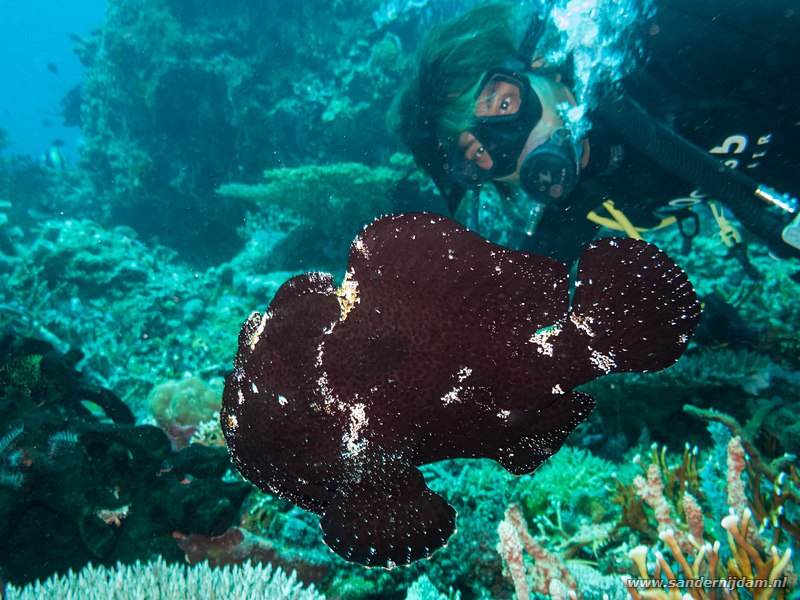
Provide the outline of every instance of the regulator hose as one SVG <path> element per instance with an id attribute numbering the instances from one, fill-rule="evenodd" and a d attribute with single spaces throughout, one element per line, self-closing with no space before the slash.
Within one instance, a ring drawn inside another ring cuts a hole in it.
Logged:
<path id="1" fill-rule="evenodd" d="M 791 213 L 797 211 L 795 198 L 779 194 L 740 172 L 730 168 L 721 161 L 672 130 L 650 114 L 629 95 L 624 93 L 612 97 L 599 107 L 598 113 L 625 141 L 664 169 L 701 188 L 724 202 L 744 226 L 769 243 L 771 249 L 781 256 L 799 256 L 800 252 L 783 242 L 782 235 L 784 229 L 791 219 Z M 782 209 L 785 214 L 778 214 L 767 209 L 766 201 Z"/>

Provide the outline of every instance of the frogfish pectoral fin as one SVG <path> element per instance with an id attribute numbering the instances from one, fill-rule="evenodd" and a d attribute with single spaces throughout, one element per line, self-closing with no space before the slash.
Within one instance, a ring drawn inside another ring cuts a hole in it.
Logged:
<path id="1" fill-rule="evenodd" d="M 624 372 L 652 372 L 668 368 L 683 354 L 699 321 L 701 310 L 694 289 L 687 276 L 669 256 L 655 246 L 641 240 L 622 238 L 598 239 L 582 253 L 578 268 L 578 276 L 568 324 L 574 330 L 573 344 L 586 350 L 582 373 L 576 374 L 571 384 L 576 385 L 605 374 Z"/>
<path id="2" fill-rule="evenodd" d="M 360 480 L 339 491 L 324 512 L 321 523 L 324 535 L 323 540 L 332 550 L 347 560 L 368 566 L 389 568 L 400 565 L 408 565 L 419 559 L 427 557 L 444 546 L 455 530 L 456 511 L 443 498 L 429 489 L 418 468 L 381 465 L 379 469 L 361 474 Z"/>

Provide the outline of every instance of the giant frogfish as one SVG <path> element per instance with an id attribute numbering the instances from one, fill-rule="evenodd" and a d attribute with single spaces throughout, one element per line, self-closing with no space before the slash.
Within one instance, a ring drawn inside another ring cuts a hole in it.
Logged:
<path id="1" fill-rule="evenodd" d="M 592 397 L 573 388 L 609 373 L 658 371 L 672 365 L 684 351 L 701 315 L 698 300 L 686 275 L 662 250 L 635 239 L 601 239 L 582 251 L 571 305 L 567 266 L 555 260 L 495 245 L 447 218 L 431 213 L 382 217 L 364 229 L 352 244 L 346 276 L 338 288 L 330 274 L 312 273 L 296 276 L 281 286 L 265 313 L 253 313 L 242 326 L 233 371 L 226 381 L 220 422 L 235 466 L 259 488 L 320 516 L 325 544 L 349 561 L 371 566 L 407 565 L 442 548 L 455 530 L 455 509 L 427 486 L 417 466 L 450 458 L 492 458 L 513 474 L 528 474 L 554 454 L 594 407 Z"/>

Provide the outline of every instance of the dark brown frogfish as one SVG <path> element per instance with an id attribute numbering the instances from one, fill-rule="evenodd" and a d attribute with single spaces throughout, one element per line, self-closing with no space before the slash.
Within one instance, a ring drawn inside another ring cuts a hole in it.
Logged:
<path id="1" fill-rule="evenodd" d="M 699 320 L 700 306 L 687 276 L 666 254 L 643 240 L 603 238 L 586 248 L 581 257 L 571 307 L 567 267 L 552 259 L 499 247 L 442 215 L 418 214 L 383 217 L 365 228 L 352 245 L 345 280 L 337 289 L 330 274 L 310 273 L 291 278 L 279 289 L 265 314 L 253 313 L 243 325 L 233 371 L 226 383 L 220 421 L 235 465 L 255 485 L 320 516 L 325 541 L 340 557 L 369 566 L 407 565 L 443 547 L 455 529 L 455 509 L 427 487 L 417 466 L 444 459 L 482 456 L 494 459 L 514 474 L 530 473 L 555 452 L 594 406 L 591 396 L 572 389 L 607 373 L 659 371 L 671 365 L 682 355 Z"/>

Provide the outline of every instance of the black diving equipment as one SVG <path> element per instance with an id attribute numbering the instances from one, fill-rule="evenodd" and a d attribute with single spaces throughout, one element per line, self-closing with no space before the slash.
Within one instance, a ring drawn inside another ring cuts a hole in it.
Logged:
<path id="1" fill-rule="evenodd" d="M 523 160 L 519 174 L 521 187 L 533 200 L 546 204 L 556 202 L 563 199 L 571 193 L 579 181 L 580 169 L 576 148 L 569 130 L 565 128 L 560 128 L 554 132 L 549 140 L 533 149 Z"/>
<path id="2" fill-rule="evenodd" d="M 651 115 L 628 95 L 623 92 L 602 104 L 599 111 L 613 129 L 634 147 L 665 169 L 703 189 L 725 202 L 740 222 L 756 234 L 773 243 L 777 241 L 783 242 L 786 246 L 771 245 L 772 250 L 780 256 L 797 256 L 800 249 L 800 213 L 797 200 L 788 194 L 781 194 L 762 185 L 743 173 L 725 166 L 721 161 L 684 138 Z M 762 203 L 766 203 L 769 208 L 765 209 Z"/>
<path id="3" fill-rule="evenodd" d="M 477 189 L 493 179 L 506 176 L 516 171 L 518 160 L 530 133 L 542 116 L 542 106 L 527 77 L 505 67 L 498 67 L 487 72 L 478 88 L 475 123 L 468 130 L 449 143 L 445 165 L 445 171 L 454 182 L 468 189 Z M 464 137 L 467 132 L 476 138 L 473 144 L 465 143 Z M 482 117 L 481 111 L 488 113 Z"/>
<path id="4" fill-rule="evenodd" d="M 677 198 L 669 201 L 666 206 L 661 207 L 655 210 L 653 213 L 662 218 L 674 217 L 682 240 L 681 254 L 687 255 L 691 251 L 693 239 L 700 233 L 700 221 L 698 215 L 693 209 L 703 202 L 697 198 L 687 197 L 685 198 Z"/>

